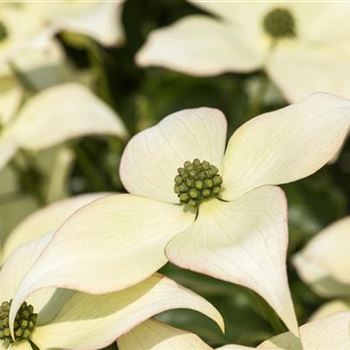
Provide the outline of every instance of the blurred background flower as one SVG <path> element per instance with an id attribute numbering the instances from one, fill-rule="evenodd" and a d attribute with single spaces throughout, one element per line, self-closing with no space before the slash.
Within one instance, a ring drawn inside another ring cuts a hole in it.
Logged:
<path id="1" fill-rule="evenodd" d="M 103 68 L 100 55 L 100 44 L 114 46 L 122 43 L 123 35 L 120 16 L 123 2 L 111 2 L 71 3 L 63 1 L 59 3 L 7 2 L 1 4 L 1 16 L 0 21 L 3 33 L 0 44 L 0 178 L 3 184 L 0 191 L 6 201 L 1 202 L 0 240 L 3 241 L 9 231 L 18 220 L 35 208 L 68 195 L 69 175 L 77 153 L 71 150 L 77 145 L 76 141 L 67 141 L 90 135 L 112 136 L 108 142 L 119 144 L 114 138 L 125 139 L 127 134 L 124 124 L 115 110 L 104 101 L 105 96 L 93 87 L 105 79 L 105 75 L 99 73 Z M 81 68 L 70 59 L 64 46 L 68 41 L 73 47 L 85 47 L 91 58 L 91 67 Z M 79 160 L 85 169 L 89 167 L 89 161 L 84 152 L 80 152 Z M 65 36 L 65 40 L 58 38 L 59 35 Z M 45 149 L 49 149 L 47 153 L 40 152 Z"/>
<path id="2" fill-rule="evenodd" d="M 350 97 L 348 40 L 350 35 L 348 3 L 277 3 L 265 2 L 224 4 L 235 9 L 234 14 L 216 1 L 205 2 L 177 0 L 159 1 L 116 0 L 87 2 L 39 2 L 21 1 L 0 3 L 0 158 L 7 158 L 0 171 L 0 241 L 5 257 L 12 244 L 28 235 L 19 225 L 25 216 L 44 206 L 44 215 L 56 216 L 50 211 L 45 214 L 46 206 L 70 196 L 110 191 L 125 192 L 116 170 L 128 135 L 132 136 L 178 110 L 205 106 L 221 109 L 228 118 L 228 134 L 253 116 L 283 107 L 312 90 L 324 90 Z M 348 297 L 322 295 L 296 269 L 289 258 L 302 249 L 312 237 L 330 224 L 350 213 L 350 142 L 347 141 L 337 159 L 312 177 L 284 186 L 289 205 L 289 231 L 288 274 L 299 323 L 305 324 L 324 303 L 332 299 L 337 310 L 342 308 Z M 267 319 L 273 319 L 273 314 L 263 301 L 245 288 L 220 281 L 166 264 L 161 272 L 190 288 L 213 303 L 224 316 L 226 323 L 225 336 L 205 318 L 188 310 L 161 313 L 157 318 L 179 328 L 199 334 L 213 349 L 228 343 L 254 346 L 285 330 L 275 317 L 272 327 Z M 162 34 L 175 33 L 182 26 L 186 33 L 172 41 L 167 39 L 162 48 L 170 62 L 142 62 L 142 57 L 152 41 Z M 267 16 L 270 12 L 269 32 L 276 29 L 271 17 L 276 8 L 287 10 L 282 15 L 289 24 L 288 35 L 273 40 L 267 33 Z M 95 118 L 108 119 L 102 134 L 90 129 L 84 120 L 91 120 L 85 113 L 96 110 Z M 16 153 L 12 141 L 8 142 L 11 128 L 17 132 Z M 186 58 L 181 67 L 172 65 L 179 57 Z M 73 107 L 67 115 L 63 110 L 70 100 Z M 29 225 L 35 221 L 30 215 L 22 225 Z M 198 23 L 188 33 L 185 24 Z M 63 210 L 61 220 L 70 214 Z M 201 56 L 202 48 L 210 49 Z"/>
<path id="3" fill-rule="evenodd" d="M 290 101 L 295 101 L 314 91 L 324 91 L 345 96 L 350 96 L 350 88 L 343 74 L 348 74 L 347 66 L 350 59 L 350 52 L 347 43 L 350 37 L 350 27 L 346 19 L 350 13 L 350 5 L 346 3 L 322 3 L 316 7 L 311 3 L 289 2 L 270 2 L 264 1 L 248 3 L 241 2 L 203 1 L 189 0 L 189 2 L 212 15 L 194 15 L 183 18 L 169 27 L 154 31 L 149 36 L 146 43 L 137 54 L 137 62 L 143 66 L 161 66 L 199 76 L 211 76 L 230 71 L 244 73 L 255 71 L 264 67 L 269 77 Z"/>

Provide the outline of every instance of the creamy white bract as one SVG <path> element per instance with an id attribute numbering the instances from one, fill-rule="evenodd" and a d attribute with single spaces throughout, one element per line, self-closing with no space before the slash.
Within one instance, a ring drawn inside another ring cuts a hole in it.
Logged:
<path id="1" fill-rule="evenodd" d="M 160 66 L 199 76 L 209 76 L 229 72 L 250 72 L 263 68 L 288 99 L 293 102 L 315 91 L 323 91 L 350 97 L 350 87 L 348 83 L 350 76 L 348 67 L 350 63 L 350 51 L 348 43 L 350 38 L 350 30 L 348 18 L 350 14 L 350 4 L 346 2 L 338 3 L 331 2 L 314 4 L 309 2 L 267 2 L 201 1 L 189 0 L 190 3 L 209 13 L 188 16 L 167 27 L 152 31 L 145 44 L 137 54 L 136 60 L 140 66 Z M 270 26 L 266 26 L 266 19 L 269 19 Z"/>
<path id="2" fill-rule="evenodd" d="M 70 139 L 87 135 L 111 135 L 123 138 L 127 135 L 126 130 L 122 121 L 118 115 L 106 104 L 81 84 L 73 83 L 67 83 L 45 89 L 28 100 L 16 115 L 3 125 L 0 131 L 0 168 L 4 166 L 15 154 L 18 149 L 22 149 L 36 151 L 50 147 Z"/>
<path id="3" fill-rule="evenodd" d="M 0 71 L 7 68 L 1 66 L 13 60 L 28 67 L 33 63 L 40 58 L 40 53 L 50 49 L 51 44 L 56 43 L 54 35 L 62 31 L 68 31 L 87 36 L 95 40 L 104 45 L 117 45 L 123 38 L 123 33 L 121 25 L 121 13 L 123 1 L 106 1 L 84 2 L 77 1 L 43 2 L 20 1 L 16 2 L 4 2 L 0 4 L 1 13 L 0 16 Z M 42 58 L 40 63 L 46 63 Z"/>

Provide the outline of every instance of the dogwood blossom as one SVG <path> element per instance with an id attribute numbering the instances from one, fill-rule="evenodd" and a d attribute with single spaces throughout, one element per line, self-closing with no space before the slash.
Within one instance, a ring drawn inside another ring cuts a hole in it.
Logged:
<path id="1" fill-rule="evenodd" d="M 104 293 L 127 288 L 147 278 L 169 261 L 179 266 L 251 288 L 265 298 L 293 333 L 298 332 L 297 323 L 289 290 L 286 271 L 286 253 L 288 240 L 286 200 L 282 190 L 274 185 L 291 182 L 310 175 L 327 163 L 342 145 L 350 124 L 350 100 L 317 92 L 294 104 L 280 110 L 264 114 L 249 121 L 236 130 L 230 139 L 225 153 L 226 135 L 226 121 L 224 115 L 216 109 L 200 108 L 181 111 L 168 116 L 155 126 L 139 133 L 129 141 L 121 160 L 120 175 L 123 183 L 130 194 L 116 194 L 99 199 L 79 210 L 61 226 L 52 240 L 22 281 L 12 307 L 10 317 L 11 323 L 20 305 L 33 291 L 53 286 L 62 288 L 71 286 L 89 293 Z"/>
<path id="2" fill-rule="evenodd" d="M 123 39 L 123 32 L 121 26 L 121 10 L 124 1 L 117 1 L 73 2 L 65 1 L 46 3 L 48 2 L 40 2 L 22 1 L 14 3 L 8 2 L 4 2 L 0 4 L 1 13 L 0 18 L 0 65 L 9 61 L 18 59 L 22 62 L 28 61 L 28 57 L 23 58 L 22 56 L 32 55 L 36 51 L 47 50 L 50 45 L 55 42 L 54 35 L 61 31 L 68 31 L 89 36 L 104 45 L 116 45 Z"/>
<path id="3" fill-rule="evenodd" d="M 66 83 L 46 89 L 36 95 L 27 101 L 14 120 L 10 119 L 6 125 L 1 129 L 0 138 L 0 168 L 4 166 L 15 154 L 18 149 L 22 149 L 35 151 L 50 147 L 71 138 L 87 135 L 97 135 L 101 134 L 110 135 L 114 135 L 123 138 L 126 136 L 126 130 L 121 120 L 118 116 L 110 107 L 95 96 L 86 88 L 82 85 L 74 83 Z"/>
<path id="4" fill-rule="evenodd" d="M 2 2 L 0 5 L 1 12 L 0 19 L 0 71 L 6 69 L 6 63 L 20 56 L 25 52 L 29 54 L 29 56 L 35 51 L 45 50 L 50 41 L 49 38 L 49 32 L 44 28 L 43 23 L 36 18 L 30 7 L 26 6 L 15 6 L 17 5 L 9 2 Z"/>
<path id="5" fill-rule="evenodd" d="M 121 25 L 121 11 L 124 0 L 117 1 L 73 2 L 62 1 L 49 3 L 45 2 L 17 1 L 16 3 L 4 2 L 0 4 L 0 79 L 1 84 L 0 99 L 0 123 L 2 127 L 10 118 L 14 116 L 20 105 L 24 94 L 23 87 L 19 84 L 13 71 L 15 67 L 32 81 L 35 88 L 39 80 L 45 80 L 49 76 L 48 69 L 54 66 L 67 65 L 63 51 L 60 44 L 54 37 L 57 32 L 68 31 L 87 36 L 104 45 L 118 45 L 123 39 L 123 31 Z M 60 82 L 55 81 L 55 85 Z"/>
<path id="6" fill-rule="evenodd" d="M 300 339 L 289 333 L 285 333 L 274 337 L 269 340 L 264 342 L 255 348 L 238 345 L 227 345 L 217 348 L 217 350 L 243 350 L 254 349 L 277 350 L 317 350 L 346 349 L 350 347 L 350 338 L 349 334 L 350 318 L 350 312 L 341 312 L 333 315 L 324 319 L 307 323 L 300 327 Z M 157 321 L 149 320 L 135 328 L 118 339 L 118 348 L 121 350 L 181 350 L 185 349 L 208 350 L 213 350 L 213 348 L 206 344 L 195 334 L 175 328 Z"/>
<path id="7" fill-rule="evenodd" d="M 28 3 L 27 6 L 33 8 L 37 16 L 44 22 L 49 23 L 54 32 L 63 31 L 68 31 L 85 35 L 90 37 L 97 41 L 103 45 L 110 46 L 120 44 L 124 37 L 121 19 L 122 8 L 125 0 L 106 1 L 101 0 L 90 2 L 78 2 L 62 1 L 48 4 L 43 2 L 33 3 Z"/>
<path id="8" fill-rule="evenodd" d="M 350 97 L 349 73 L 350 53 L 348 43 L 350 35 L 348 18 L 350 14 L 350 4 L 346 2 L 336 3 L 326 2 L 317 4 L 294 1 L 285 2 L 265 1 L 244 2 L 230 1 L 205 1 L 189 0 L 190 3 L 213 15 L 212 16 L 201 14 L 188 16 L 167 27 L 154 30 L 149 36 L 146 43 L 137 54 L 136 61 L 140 66 L 161 66 L 198 76 L 209 76 L 227 72 L 250 72 L 263 68 L 288 99 L 293 102 L 314 91 L 324 91 Z"/>
<path id="9" fill-rule="evenodd" d="M 142 282 L 122 291 L 100 295 L 92 295 L 74 291 L 74 286 L 70 289 L 44 289 L 28 297 L 27 301 L 22 304 L 19 311 L 16 315 L 12 337 L 10 331 L 8 315 L 12 301 L 16 294 L 17 287 L 30 267 L 50 241 L 52 237 L 51 233 L 38 239 L 22 245 L 10 255 L 0 271 L 0 349 L 32 350 L 31 342 L 42 350 L 53 349 L 67 349 L 92 350 L 102 348 L 114 342 L 116 338 L 145 320 L 160 312 L 176 308 L 187 308 L 201 312 L 211 318 L 223 328 L 223 321 L 219 313 L 211 304 L 201 297 L 163 276 L 156 274 Z"/>

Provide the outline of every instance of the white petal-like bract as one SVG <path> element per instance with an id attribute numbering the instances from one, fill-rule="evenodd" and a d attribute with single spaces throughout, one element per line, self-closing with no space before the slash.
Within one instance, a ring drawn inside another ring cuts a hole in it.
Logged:
<path id="1" fill-rule="evenodd" d="M 102 348 L 114 342 L 117 338 L 142 322 L 160 312 L 177 308 L 188 308 L 202 313 L 211 318 L 223 329 L 223 319 L 217 310 L 203 298 L 169 279 L 158 274 L 151 277 L 143 282 L 122 291 L 101 295 L 91 295 L 80 293 L 71 294 L 64 303 L 63 307 L 49 324 L 38 327 L 33 335 L 33 341 L 42 349 L 55 348 L 81 350 L 93 350 Z"/>
<path id="2" fill-rule="evenodd" d="M 257 45 L 253 46 L 249 41 L 241 41 L 237 37 L 243 34 L 236 30 L 229 23 L 205 16 L 198 15 L 183 18 L 173 25 L 152 32 L 148 38 L 146 43 L 137 54 L 136 61 L 140 66 L 161 66 L 187 73 L 193 75 L 203 76 L 214 75 L 230 71 L 247 72 L 258 68 L 262 65 L 265 54 L 266 45 Z"/>
<path id="3" fill-rule="evenodd" d="M 181 267 L 212 276 L 216 278 L 245 286 L 257 292 L 271 305 L 292 332 L 297 333 L 297 323 L 287 281 L 286 264 L 286 254 L 288 238 L 286 200 L 282 190 L 276 187 L 266 186 L 250 192 L 233 202 L 226 202 L 214 200 L 201 204 L 197 220 L 191 227 L 171 240 L 166 249 L 166 254 L 171 262 Z"/>
<path id="4" fill-rule="evenodd" d="M 324 93 L 314 93 L 298 102 L 282 109 L 261 115 L 247 122 L 235 131 L 228 144 L 223 167 L 223 182 L 224 190 L 223 197 L 227 200 L 232 200 L 252 189 L 264 185 L 272 185 L 288 183 L 308 176 L 315 172 L 330 161 L 342 145 L 350 127 L 350 100 Z"/>
<path id="5" fill-rule="evenodd" d="M 112 135 L 124 138 L 126 135 L 126 130 L 121 120 L 115 112 L 106 104 L 94 95 L 84 86 L 74 83 L 68 83 L 46 89 L 30 99 L 26 103 L 17 117 L 17 121 L 9 131 L 16 141 L 19 147 L 32 150 L 38 150 L 52 146 L 72 138 L 90 135 Z"/>

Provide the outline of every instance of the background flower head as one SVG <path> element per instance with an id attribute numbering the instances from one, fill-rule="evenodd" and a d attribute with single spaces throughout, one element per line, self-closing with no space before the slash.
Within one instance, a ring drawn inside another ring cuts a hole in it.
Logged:
<path id="1" fill-rule="evenodd" d="M 161 66 L 199 76 L 210 76 L 227 72 L 250 72 L 263 68 L 290 101 L 295 101 L 314 91 L 323 91 L 350 97 L 350 87 L 343 75 L 348 73 L 347 67 L 350 61 L 350 53 L 348 49 L 349 29 L 346 19 L 350 12 L 349 4 L 341 3 L 328 3 L 318 4 L 317 8 L 311 3 L 289 2 L 255 2 L 249 3 L 214 1 L 210 2 L 188 1 L 192 4 L 204 10 L 208 14 L 200 14 L 185 17 L 168 27 L 159 29 L 151 33 L 146 43 L 137 54 L 136 59 L 141 66 Z"/>

